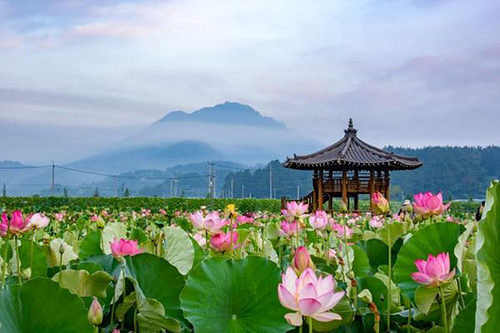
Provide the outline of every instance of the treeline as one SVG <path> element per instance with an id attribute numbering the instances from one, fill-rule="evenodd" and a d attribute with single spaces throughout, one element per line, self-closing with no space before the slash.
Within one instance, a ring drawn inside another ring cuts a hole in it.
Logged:
<path id="1" fill-rule="evenodd" d="M 483 199 L 486 190 L 492 180 L 500 178 L 500 147 L 496 146 L 488 147 L 436 147 L 414 148 L 386 147 L 385 149 L 394 153 L 409 156 L 417 156 L 424 164 L 421 168 L 409 171 L 391 172 L 391 197 L 394 201 L 409 198 L 415 193 L 426 191 L 442 192 L 445 200 L 464 199 Z M 252 171 L 238 171 L 228 174 L 224 182 L 223 193 L 232 193 L 234 197 L 249 196 L 260 198 L 267 198 L 271 197 L 270 188 L 270 176 L 272 179 L 272 197 L 277 198 L 284 196 L 296 199 L 298 191 L 301 197 L 312 190 L 311 172 L 294 170 L 284 168 L 279 161 L 273 161 L 265 167 Z"/>

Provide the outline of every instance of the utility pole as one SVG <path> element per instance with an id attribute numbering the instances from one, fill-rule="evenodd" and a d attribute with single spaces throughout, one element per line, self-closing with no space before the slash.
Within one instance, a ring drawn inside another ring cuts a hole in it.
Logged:
<path id="1" fill-rule="evenodd" d="M 231 185 L 230 194 L 230 198 L 233 199 L 234 189 L 234 180 L 232 176 L 231 178 Z"/>
<path id="2" fill-rule="evenodd" d="M 177 185 L 179 180 L 177 179 L 177 175 L 174 174 L 173 182 L 174 186 L 174 197 L 177 197 L 178 193 L 178 185 Z"/>
<path id="3" fill-rule="evenodd" d="M 298 182 L 297 185 L 297 200 L 300 200 L 300 186 Z"/>
<path id="4" fill-rule="evenodd" d="M 209 177 L 208 188 L 209 198 L 213 198 L 212 199 L 216 197 L 215 188 L 215 172 L 214 165 L 212 161 L 209 161 L 208 163 L 209 173 Z"/>
<path id="5" fill-rule="evenodd" d="M 55 177 L 55 164 L 53 160 L 52 162 L 52 166 L 51 183 L 51 195 L 54 196 Z"/>
<path id="6" fill-rule="evenodd" d="M 6 197 L 7 195 L 6 185 L 5 183 L 3 184 L 2 193 L 3 197 Z"/>
<path id="7" fill-rule="evenodd" d="M 272 199 L 273 197 L 272 179 L 272 165 L 270 161 L 269 166 L 269 198 Z"/>
<path id="8" fill-rule="evenodd" d="M 174 197 L 173 196 L 173 178 L 171 178 L 170 181 L 170 198 Z"/>

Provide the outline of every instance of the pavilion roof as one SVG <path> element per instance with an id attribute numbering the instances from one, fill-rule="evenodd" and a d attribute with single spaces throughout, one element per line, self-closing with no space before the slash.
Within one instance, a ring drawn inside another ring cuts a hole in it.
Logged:
<path id="1" fill-rule="evenodd" d="M 363 141 L 357 137 L 357 130 L 354 129 L 352 119 L 350 119 L 348 128 L 344 130 L 345 134 L 343 138 L 335 143 L 321 150 L 311 154 L 299 156 L 296 155 L 292 158 L 288 158 L 283 164 L 286 168 L 308 170 L 321 169 L 334 170 L 353 169 L 366 170 L 374 169 L 393 170 L 399 170 L 416 169 L 424 164 L 416 157 L 406 157 L 382 150 Z"/>

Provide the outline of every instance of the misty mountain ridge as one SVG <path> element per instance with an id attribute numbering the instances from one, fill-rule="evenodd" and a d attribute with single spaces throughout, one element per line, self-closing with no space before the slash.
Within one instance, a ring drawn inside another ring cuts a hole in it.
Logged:
<path id="1" fill-rule="evenodd" d="M 239 125 L 266 127 L 286 129 L 286 125 L 282 122 L 276 120 L 270 117 L 264 116 L 250 106 L 235 102 L 230 102 L 226 101 L 225 103 L 216 105 L 212 107 L 205 107 L 190 113 L 183 111 L 174 111 L 170 112 L 165 116 L 153 124 L 173 122 L 196 122 L 216 124 L 228 124 L 232 125 L 241 124 Z"/>

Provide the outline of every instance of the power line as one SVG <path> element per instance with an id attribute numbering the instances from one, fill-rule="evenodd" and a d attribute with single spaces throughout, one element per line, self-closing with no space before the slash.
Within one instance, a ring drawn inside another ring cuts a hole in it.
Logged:
<path id="1" fill-rule="evenodd" d="M 188 179 L 205 178 L 209 175 L 197 175 L 181 177 L 157 177 L 137 176 L 119 175 L 113 174 L 109 174 L 91 171 L 72 168 L 60 166 L 56 165 L 56 167 L 65 170 L 75 172 L 88 174 L 107 177 L 116 178 L 134 179 L 145 180 L 167 180 L 184 179 Z"/>
<path id="2" fill-rule="evenodd" d="M 12 170 L 21 169 L 32 169 L 47 168 L 53 166 L 51 165 L 42 165 L 40 166 L 20 166 L 4 167 L 0 167 L 0 169 L 8 170 L 8 169 Z"/>

